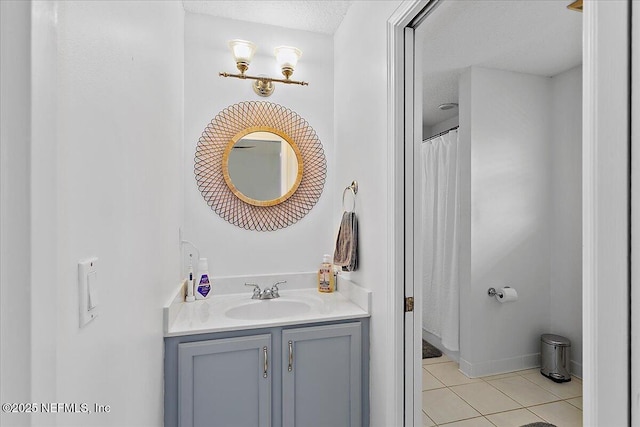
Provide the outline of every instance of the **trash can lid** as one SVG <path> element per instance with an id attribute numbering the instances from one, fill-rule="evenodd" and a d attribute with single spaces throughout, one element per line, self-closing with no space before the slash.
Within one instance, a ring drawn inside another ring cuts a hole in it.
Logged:
<path id="1" fill-rule="evenodd" d="M 544 334 L 540 337 L 542 341 L 548 344 L 559 346 L 571 346 L 571 343 L 569 339 L 565 337 L 559 335 L 551 334 Z"/>

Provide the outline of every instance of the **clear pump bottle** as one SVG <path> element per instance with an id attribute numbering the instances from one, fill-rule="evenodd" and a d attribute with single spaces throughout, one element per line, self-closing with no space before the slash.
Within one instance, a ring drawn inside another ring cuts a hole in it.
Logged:
<path id="1" fill-rule="evenodd" d="M 323 262 L 319 270 L 318 275 L 318 291 L 324 293 L 331 293 L 335 291 L 335 277 L 333 273 L 333 267 L 331 255 L 325 254 L 323 257 Z"/>

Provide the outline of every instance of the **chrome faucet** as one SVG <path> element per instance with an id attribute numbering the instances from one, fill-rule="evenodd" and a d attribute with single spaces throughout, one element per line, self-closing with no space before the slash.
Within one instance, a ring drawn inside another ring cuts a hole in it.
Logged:
<path id="1" fill-rule="evenodd" d="M 259 285 L 258 285 L 254 283 L 246 283 L 243 285 L 248 286 L 252 286 L 254 287 L 253 292 L 252 299 L 261 299 L 262 292 L 261 291 Z"/>
<path id="2" fill-rule="evenodd" d="M 279 281 L 274 284 L 271 288 L 267 288 L 263 290 L 260 289 L 259 285 L 252 283 L 245 283 L 245 286 L 254 286 L 253 292 L 252 299 L 256 299 L 263 300 L 280 298 L 278 285 L 286 283 L 286 281 Z"/>
<path id="3" fill-rule="evenodd" d="M 278 285 L 287 283 L 287 281 L 277 281 L 271 288 L 271 290 L 272 298 L 276 298 L 280 297 Z"/>

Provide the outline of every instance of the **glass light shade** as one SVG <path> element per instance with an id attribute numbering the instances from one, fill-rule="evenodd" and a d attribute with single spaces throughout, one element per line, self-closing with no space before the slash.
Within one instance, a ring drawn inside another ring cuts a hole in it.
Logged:
<path id="1" fill-rule="evenodd" d="M 236 63 L 245 63 L 248 65 L 251 61 L 256 50 L 256 45 L 249 41 L 236 39 L 228 42 L 230 48 L 233 54 Z"/>
<path id="2" fill-rule="evenodd" d="M 294 47 L 284 46 L 279 46 L 274 49 L 274 51 L 278 65 L 282 69 L 288 68 L 294 70 L 296 66 L 299 59 L 302 55 L 302 51 Z"/>

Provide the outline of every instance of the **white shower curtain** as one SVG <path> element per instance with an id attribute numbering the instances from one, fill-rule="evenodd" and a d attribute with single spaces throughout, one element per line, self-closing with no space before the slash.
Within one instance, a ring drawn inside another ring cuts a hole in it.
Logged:
<path id="1" fill-rule="evenodd" d="M 421 238 L 422 246 L 423 318 L 423 329 L 441 338 L 442 345 L 447 349 L 459 352 L 459 287 L 458 264 L 459 247 L 458 243 L 459 223 L 459 171 L 458 148 L 458 130 L 456 129 L 422 143 L 422 234 Z"/>

